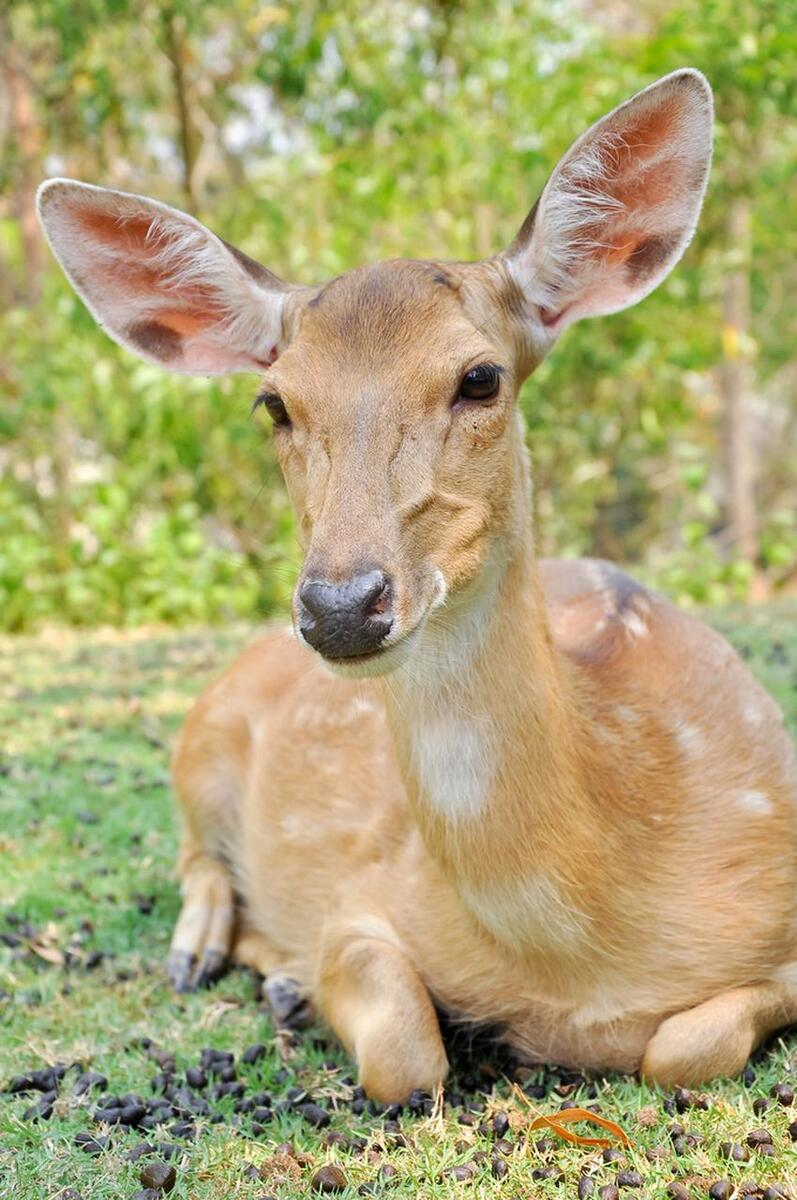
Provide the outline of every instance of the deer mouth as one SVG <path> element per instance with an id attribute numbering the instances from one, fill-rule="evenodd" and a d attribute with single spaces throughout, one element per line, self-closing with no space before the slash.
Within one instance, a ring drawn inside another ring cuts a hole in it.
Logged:
<path id="1" fill-rule="evenodd" d="M 331 673 L 337 676 L 350 679 L 365 678 L 375 678 L 388 675 L 406 663 L 420 634 L 426 614 L 419 622 L 393 642 L 386 643 L 375 650 L 352 657 L 338 658 L 320 655 L 321 660 Z"/>

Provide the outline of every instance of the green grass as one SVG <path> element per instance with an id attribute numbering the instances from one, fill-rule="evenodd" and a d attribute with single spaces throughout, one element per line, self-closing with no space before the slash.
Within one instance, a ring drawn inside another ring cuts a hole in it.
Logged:
<path id="1" fill-rule="evenodd" d="M 540 1151 L 523 1129 L 529 1119 L 492 1056 L 481 1102 L 511 1114 L 516 1149 L 507 1157 L 508 1173 L 500 1182 L 490 1176 L 491 1138 L 460 1121 L 460 1108 L 429 1119 L 400 1118 L 406 1147 L 377 1115 L 354 1115 L 346 1105 L 350 1062 L 324 1029 L 311 1029 L 291 1046 L 276 1034 L 258 1000 L 255 982 L 244 972 L 229 974 L 213 991 L 176 998 L 165 983 L 164 960 L 179 901 L 173 875 L 176 833 L 167 775 L 168 744 L 190 701 L 247 637 L 247 629 L 220 632 L 54 635 L 0 643 L 0 933 L 14 933 L 4 914 L 11 910 L 36 929 L 36 940 L 23 933 L 20 947 L 0 947 L 0 1091 L 13 1075 L 59 1061 L 81 1063 L 108 1076 L 110 1091 L 148 1094 L 157 1066 L 139 1043 L 145 1036 L 175 1054 L 179 1071 L 194 1063 L 205 1045 L 240 1052 L 251 1042 L 266 1042 L 268 1056 L 256 1067 L 241 1068 L 242 1078 L 279 1098 L 293 1085 L 307 1087 L 334 1111 L 331 1129 L 315 1132 L 295 1111 L 280 1114 L 259 1138 L 243 1136 L 231 1125 L 232 1100 L 215 1103 L 224 1119 L 181 1148 L 174 1198 L 309 1196 L 312 1173 L 325 1162 L 338 1161 L 349 1181 L 344 1198 L 373 1180 L 377 1191 L 397 1197 L 470 1195 L 520 1198 L 574 1195 L 581 1172 L 594 1166 L 597 1187 L 613 1182 L 618 1166 L 601 1162 L 600 1152 L 554 1140 L 553 1149 Z M 565 1098 L 593 1103 L 624 1127 L 634 1142 L 624 1160 L 645 1177 L 644 1188 L 627 1196 L 662 1197 L 675 1174 L 700 1198 L 716 1179 L 789 1184 L 797 1196 L 797 1153 L 786 1131 L 797 1110 L 772 1103 L 762 1116 L 751 1105 L 781 1079 L 797 1086 L 797 1039 L 782 1037 L 756 1058 L 754 1082 L 724 1081 L 707 1090 L 711 1105 L 674 1117 L 664 1107 L 668 1098 L 625 1077 L 594 1080 L 593 1095 L 558 1072 L 533 1072 L 551 1088 L 534 1111 L 554 1112 Z M 72 1097 L 69 1075 L 51 1120 L 31 1123 L 21 1116 L 37 1097 L 0 1098 L 0 1197 L 40 1200 L 71 1186 L 86 1200 L 133 1195 L 141 1166 L 126 1162 L 125 1153 L 140 1140 L 172 1140 L 166 1134 L 113 1133 L 110 1149 L 93 1159 L 72 1144 L 76 1132 L 91 1129 L 93 1102 Z M 792 730 L 797 732 L 797 607 L 717 615 L 717 619 L 786 711 Z M 752 1151 L 750 1162 L 723 1162 L 718 1148 L 723 1141 L 743 1142 L 748 1131 L 764 1124 L 771 1132 L 777 1155 L 770 1159 Z M 667 1126 L 675 1118 L 701 1139 L 676 1156 Z M 326 1142 L 330 1130 L 368 1139 L 358 1154 Z M 458 1182 L 445 1172 L 487 1150 L 470 1182 Z M 550 1165 L 564 1172 L 564 1181 L 533 1178 L 532 1171 Z M 459 1073 L 480 1071 L 481 1057 L 459 1058 Z M 299 1158 L 274 1157 L 277 1144 L 292 1141 Z M 69 965 L 52 963 L 31 948 L 32 939 L 49 958 L 66 953 Z M 388 1162 L 399 1172 L 392 1180 L 379 1177 Z"/>

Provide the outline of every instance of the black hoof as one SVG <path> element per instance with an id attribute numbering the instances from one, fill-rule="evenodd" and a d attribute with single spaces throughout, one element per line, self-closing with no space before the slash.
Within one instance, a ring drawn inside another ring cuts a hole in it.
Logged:
<path id="1" fill-rule="evenodd" d="M 202 988 L 210 986 L 223 974 L 226 966 L 226 956 L 217 950 L 206 950 L 203 955 L 194 983 L 195 988 Z"/>
<path id="2" fill-rule="evenodd" d="M 193 980 L 196 958 L 186 951 L 176 950 L 171 952 L 168 961 L 167 970 L 170 982 L 175 991 L 182 994 L 193 991 L 195 986 Z"/>
<path id="3" fill-rule="evenodd" d="M 266 978 L 263 984 L 263 992 L 278 1028 L 301 1029 L 312 1021 L 312 1009 L 310 1003 L 301 992 L 297 981 L 283 975 L 274 975 Z"/>

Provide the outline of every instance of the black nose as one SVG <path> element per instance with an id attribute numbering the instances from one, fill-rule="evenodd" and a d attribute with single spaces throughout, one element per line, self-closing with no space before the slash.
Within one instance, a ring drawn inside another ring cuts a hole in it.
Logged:
<path id="1" fill-rule="evenodd" d="M 393 621 L 393 588 L 391 580 L 383 571 L 375 569 L 355 576 L 341 583 L 334 583 L 320 579 L 307 579 L 299 589 L 299 624 L 302 635 L 309 645 L 327 658 L 351 658 L 375 652 L 390 631 Z"/>

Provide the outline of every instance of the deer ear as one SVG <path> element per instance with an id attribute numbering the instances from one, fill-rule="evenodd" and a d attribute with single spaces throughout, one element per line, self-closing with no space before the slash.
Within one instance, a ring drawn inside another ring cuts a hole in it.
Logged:
<path id="1" fill-rule="evenodd" d="M 192 217 L 150 199 L 65 179 L 53 179 L 43 184 L 38 191 L 38 214 L 51 246 L 73 287 L 111 337 L 149 362 L 183 373 L 218 374 L 235 371 L 260 372 L 277 357 L 282 337 L 282 310 L 289 286 L 255 262 L 217 237 Z"/>
<path id="2" fill-rule="evenodd" d="M 657 81 L 601 119 L 574 144 L 555 169 L 538 202 L 503 258 L 510 272 L 550 336 L 579 318 L 610 313 L 632 305 L 653 290 L 680 259 L 696 227 L 710 169 L 713 107 L 710 87 L 701 72 L 683 68 Z"/>

